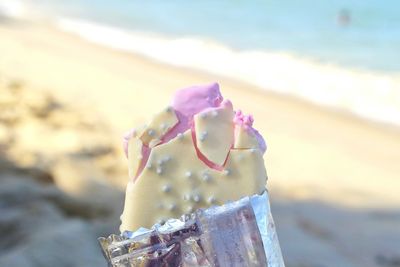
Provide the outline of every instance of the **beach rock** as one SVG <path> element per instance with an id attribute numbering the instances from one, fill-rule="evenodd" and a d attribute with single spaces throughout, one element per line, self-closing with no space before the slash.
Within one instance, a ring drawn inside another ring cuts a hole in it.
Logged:
<path id="1" fill-rule="evenodd" d="M 59 266 L 102 266 L 104 262 L 96 241 L 97 237 L 117 230 L 118 214 L 112 205 L 99 205 L 94 201 L 88 201 L 68 196 L 52 184 L 44 184 L 30 178 L 29 173 L 14 167 L 18 171 L 14 173 L 10 167 L 8 172 L 0 174 L 1 185 L 0 190 L 0 238 L 0 266 L 30 266 L 34 267 Z"/>
<path id="2" fill-rule="evenodd" d="M 72 221 L 62 222 L 47 230 L 39 231 L 34 234 L 20 246 L 11 250 L 0 258 L 0 266 L 28 267 L 75 267 L 82 267 L 105 266 L 105 263 L 98 247 L 96 240 L 92 238 L 96 235 L 92 230 L 89 224 L 79 220 L 70 220 Z"/>

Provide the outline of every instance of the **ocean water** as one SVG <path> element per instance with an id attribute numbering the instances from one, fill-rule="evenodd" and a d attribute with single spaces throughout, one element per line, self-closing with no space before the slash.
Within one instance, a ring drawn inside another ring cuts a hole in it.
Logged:
<path id="1" fill-rule="evenodd" d="M 164 33 L 173 36 L 196 36 L 211 39 L 226 44 L 235 49 L 281 51 L 288 51 L 321 60 L 361 68 L 368 68 L 386 71 L 400 71 L 400 0 L 338 0 L 334 1 L 320 0 L 274 0 L 242 1 L 222 0 L 218 1 L 208 0 L 187 2 L 182 0 L 167 1 L 157 0 L 146 1 L 130 0 L 72 0 L 66 1 L 42 0 L 34 1 L 36 6 L 58 15 L 84 19 L 125 29 Z M 343 12 L 350 18 L 347 26 L 342 25 L 339 21 Z"/>
<path id="2" fill-rule="evenodd" d="M 338 0 L 334 1 L 296 0 L 260 0 L 248 1 L 232 0 L 174 1 L 151 0 L 147 1 L 129 0 L 71 0 L 67 1 L 51 0 L 27 0 L 19 2 L 28 10 L 49 16 L 59 28 L 77 34 L 85 39 L 121 50 L 142 54 L 165 63 L 198 69 L 241 80 L 264 89 L 297 96 L 321 105 L 326 105 L 341 110 L 345 110 L 370 119 L 400 125 L 400 0 Z"/>

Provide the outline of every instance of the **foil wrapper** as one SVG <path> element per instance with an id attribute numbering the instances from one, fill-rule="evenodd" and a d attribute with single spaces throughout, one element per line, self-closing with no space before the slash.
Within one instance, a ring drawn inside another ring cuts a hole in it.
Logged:
<path id="1" fill-rule="evenodd" d="M 170 219 L 163 224 L 156 224 L 150 229 L 141 228 L 134 232 L 127 231 L 120 235 L 111 235 L 106 238 L 102 237 L 98 239 L 105 257 L 111 267 L 157 266 L 180 267 L 242 267 L 247 266 L 255 267 L 259 266 L 278 267 L 284 267 L 284 264 L 273 220 L 270 210 L 269 200 L 267 190 L 261 195 L 256 195 L 218 206 L 214 206 L 207 209 L 200 209 L 189 215 L 185 215 L 178 219 Z"/>

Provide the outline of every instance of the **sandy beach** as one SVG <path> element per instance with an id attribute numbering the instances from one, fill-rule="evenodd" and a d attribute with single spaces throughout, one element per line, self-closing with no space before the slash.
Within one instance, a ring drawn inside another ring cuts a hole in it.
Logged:
<path id="1" fill-rule="evenodd" d="M 268 187 L 272 196 L 272 210 L 276 221 L 284 258 L 288 266 L 400 266 L 400 255 L 398 250 L 400 217 L 400 131 L 398 127 L 370 122 L 346 113 L 316 106 L 290 96 L 264 91 L 252 86 L 222 77 L 187 69 L 169 66 L 141 56 L 121 52 L 93 44 L 43 24 L 10 21 L 0 24 L 0 76 L 20 83 L 37 94 L 49 93 L 70 107 L 82 110 L 109 126 L 108 138 L 117 145 L 126 130 L 142 123 L 169 101 L 171 95 L 176 89 L 195 84 L 219 82 L 223 96 L 234 102 L 234 107 L 254 115 L 256 128 L 266 137 L 268 147 L 265 159 L 269 178 Z M 51 146 L 38 147 L 36 138 L 31 136 L 22 143 L 29 150 L 52 150 Z M 114 182 L 109 176 L 106 180 L 120 189 L 124 188 L 126 180 L 119 176 Z M 125 166 L 122 148 L 115 148 L 119 166 Z"/>

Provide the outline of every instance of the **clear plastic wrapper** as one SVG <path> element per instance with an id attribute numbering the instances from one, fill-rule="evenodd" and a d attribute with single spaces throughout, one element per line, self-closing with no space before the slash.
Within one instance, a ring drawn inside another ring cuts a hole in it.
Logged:
<path id="1" fill-rule="evenodd" d="M 178 219 L 170 219 L 162 225 L 156 224 L 150 229 L 141 228 L 134 232 L 125 232 L 121 235 L 112 235 L 107 238 L 99 238 L 103 253 L 110 267 L 156 266 L 185 267 L 192 266 L 211 267 L 239 267 L 252 266 L 284 267 L 284 264 L 271 213 L 269 203 L 268 195 L 265 191 L 263 194 L 245 198 L 219 206 L 214 206 L 207 209 L 200 209 L 189 215 L 185 215 Z"/>

